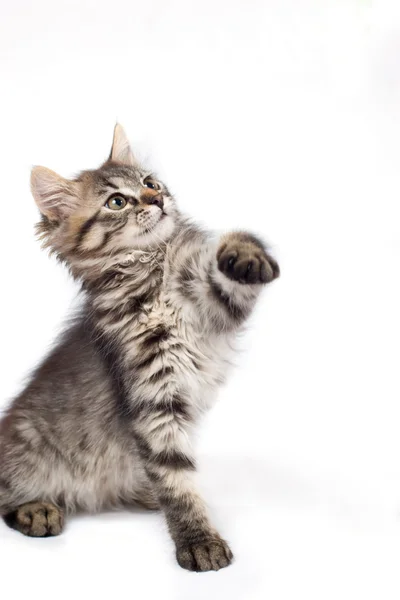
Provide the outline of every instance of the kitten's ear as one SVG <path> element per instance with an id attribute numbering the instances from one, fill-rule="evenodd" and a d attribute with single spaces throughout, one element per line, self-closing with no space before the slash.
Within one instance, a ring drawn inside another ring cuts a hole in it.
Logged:
<path id="1" fill-rule="evenodd" d="M 115 162 L 123 164 L 128 166 L 132 166 L 136 164 L 136 161 L 131 149 L 129 142 L 124 130 L 121 125 L 117 123 L 114 129 L 113 142 L 109 158 L 109 160 Z"/>
<path id="2" fill-rule="evenodd" d="M 49 169 L 39 166 L 32 168 L 31 177 L 31 190 L 36 203 L 41 213 L 53 221 L 60 221 L 70 215 L 79 203 L 78 186 L 75 182 L 65 179 Z"/>

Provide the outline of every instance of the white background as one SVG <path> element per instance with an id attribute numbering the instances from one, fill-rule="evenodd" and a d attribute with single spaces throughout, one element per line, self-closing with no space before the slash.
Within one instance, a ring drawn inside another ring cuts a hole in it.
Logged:
<path id="1" fill-rule="evenodd" d="M 58 539 L 30 540 L 0 524 L 1 598 L 158 598 L 178 600 L 227 598 L 237 600 L 400 598 L 400 403 L 399 387 L 400 136 L 400 2 L 377 0 L 272 0 L 44 1 L 2 0 L 0 16 L 1 245 L 0 348 L 1 356 L 0 403 L 6 405 L 53 339 L 77 292 L 64 270 L 41 251 L 32 231 L 38 216 L 28 186 L 31 164 L 43 164 L 66 176 L 98 165 L 108 154 L 116 118 L 124 125 L 137 153 L 160 171 L 184 210 L 214 228 L 247 227 L 269 239 L 280 262 L 283 276 L 263 296 L 244 343 L 247 349 L 200 433 L 200 483 L 215 521 L 237 555 L 233 566 L 217 573 L 193 574 L 179 569 L 161 514 L 119 513 L 71 518 L 64 534 Z"/>

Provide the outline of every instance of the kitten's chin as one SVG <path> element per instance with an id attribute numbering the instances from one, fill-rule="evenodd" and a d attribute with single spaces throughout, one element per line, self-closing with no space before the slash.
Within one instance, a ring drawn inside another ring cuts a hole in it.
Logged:
<path id="1" fill-rule="evenodd" d="M 134 240 L 138 247 L 159 246 L 163 242 L 167 242 L 173 233 L 175 227 L 175 223 L 173 217 L 165 213 L 163 213 L 155 224 L 150 228 L 143 229 L 142 233 Z"/>

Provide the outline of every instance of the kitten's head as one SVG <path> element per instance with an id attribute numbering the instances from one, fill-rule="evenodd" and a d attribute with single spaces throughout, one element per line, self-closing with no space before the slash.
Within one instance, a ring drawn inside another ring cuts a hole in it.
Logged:
<path id="1" fill-rule="evenodd" d="M 169 239 L 173 231 L 177 213 L 174 200 L 165 185 L 138 163 L 132 152 L 127 138 L 121 126 L 116 124 L 113 143 L 109 158 L 99 169 L 84 171 L 75 179 L 66 179 L 43 167 L 34 167 L 31 176 L 31 190 L 43 218 L 37 227 L 45 246 L 51 248 L 63 260 L 68 263 L 75 275 L 82 276 L 82 271 L 89 267 L 96 271 L 108 263 L 112 264 L 113 256 L 116 262 L 135 249 L 151 250 Z"/>

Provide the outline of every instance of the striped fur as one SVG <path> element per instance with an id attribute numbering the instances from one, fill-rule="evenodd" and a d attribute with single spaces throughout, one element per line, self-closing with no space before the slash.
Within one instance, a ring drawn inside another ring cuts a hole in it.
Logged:
<path id="1" fill-rule="evenodd" d="M 219 385 L 225 380 L 235 339 L 252 309 L 263 285 L 279 276 L 279 268 L 260 241 L 248 233 L 230 233 L 220 239 L 181 216 L 167 188 L 136 162 L 121 128 L 117 126 L 110 158 L 99 170 L 84 172 L 72 182 L 42 168 L 33 172 L 32 190 L 43 217 L 37 229 L 44 243 L 68 266 L 73 276 L 80 281 L 87 297 L 82 311 L 32 378 L 26 389 L 16 398 L 3 419 L 0 432 L 0 511 L 10 525 L 29 535 L 50 535 L 61 532 L 64 514 L 81 508 L 90 511 L 136 503 L 164 511 L 181 567 L 203 571 L 225 567 L 232 561 L 232 552 L 213 527 L 195 484 L 196 463 L 192 441 L 193 430 L 202 413 L 211 407 Z M 114 211 L 105 205 L 112 196 L 122 197 L 123 209 Z"/>

